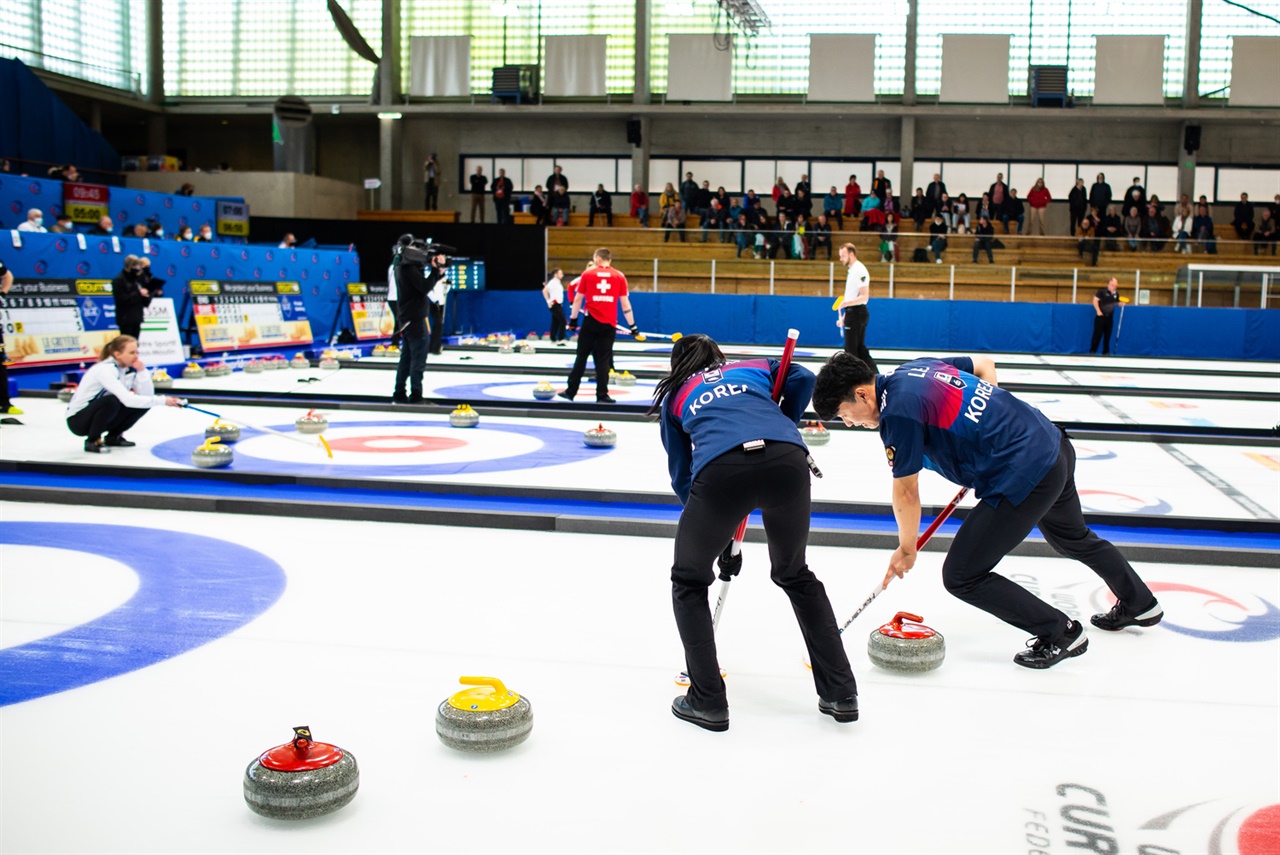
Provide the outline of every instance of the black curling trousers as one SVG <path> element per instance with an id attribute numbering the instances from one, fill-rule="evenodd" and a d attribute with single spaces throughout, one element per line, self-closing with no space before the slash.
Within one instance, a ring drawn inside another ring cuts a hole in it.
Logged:
<path id="1" fill-rule="evenodd" d="M 1064 432 L 1055 464 L 1019 506 L 1003 499 L 996 507 L 982 500 L 969 513 L 953 541 L 943 565 L 943 584 L 951 594 L 1040 639 L 1057 640 L 1065 633 L 1068 616 L 1009 579 L 992 572 L 997 563 L 1037 526 L 1055 552 L 1088 565 L 1107 585 L 1113 594 L 1134 612 L 1141 611 L 1154 601 L 1154 595 L 1115 546 L 1095 535 L 1085 523 L 1074 480 L 1076 456 L 1072 445 Z"/>
<path id="2" fill-rule="evenodd" d="M 749 452 L 738 449 L 723 454 L 700 470 L 679 520 L 671 578 L 674 615 L 685 651 L 686 670 L 692 680 L 688 698 L 697 710 L 727 709 L 726 689 L 719 670 L 708 590 L 715 580 L 714 562 L 732 538 L 740 521 L 751 511 L 760 509 L 769 549 L 772 579 L 789 597 L 808 650 L 817 692 L 823 699 L 836 700 L 857 694 L 856 684 L 824 586 L 807 567 L 805 555 L 810 519 L 810 479 L 805 450 L 795 444 L 769 441 L 764 449 Z"/>
<path id="3" fill-rule="evenodd" d="M 68 429 L 75 435 L 83 436 L 90 440 L 98 440 L 104 433 L 110 436 L 119 436 L 131 428 L 144 416 L 149 412 L 149 408 L 134 408 L 126 406 L 110 393 L 104 393 L 90 402 L 87 406 L 67 418 Z"/>
<path id="4" fill-rule="evenodd" d="M 865 343 L 866 331 L 869 320 L 869 310 L 866 304 L 846 308 L 844 316 L 844 350 L 865 362 L 874 372 L 879 373 L 878 368 Z"/>
<path id="5" fill-rule="evenodd" d="M 593 317 L 584 313 L 578 343 L 575 362 L 568 379 L 566 393 L 571 400 L 576 395 L 586 369 L 586 362 L 589 356 L 593 361 L 596 381 L 596 397 L 598 401 L 608 396 L 608 381 L 609 371 L 612 367 L 613 348 L 616 336 L 616 328 L 598 321 Z"/>

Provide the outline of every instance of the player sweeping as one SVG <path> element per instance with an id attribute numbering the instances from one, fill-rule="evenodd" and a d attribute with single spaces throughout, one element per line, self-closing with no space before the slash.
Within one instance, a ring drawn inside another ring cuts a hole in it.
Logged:
<path id="1" fill-rule="evenodd" d="M 771 563 L 771 579 L 788 594 L 809 653 L 821 712 L 845 723 L 858 720 L 857 687 L 824 587 L 805 564 L 810 512 L 810 478 L 806 448 L 797 428 L 812 391 L 813 374 L 797 364 L 786 373 L 780 405 L 771 395 L 780 365 L 778 360 L 756 359 L 729 363 L 713 339 L 696 334 L 680 338 L 672 348 L 670 373 L 658 382 L 650 414 L 660 411 L 661 436 L 667 452 L 672 487 L 684 506 L 677 529 L 671 578 L 674 615 L 684 648 L 690 687 L 686 695 L 675 698 L 671 708 L 676 717 L 712 731 L 728 730 L 727 694 L 718 663 L 708 591 L 715 578 L 713 563 L 732 538 L 739 522 L 752 510 L 761 510 Z"/>
<path id="2" fill-rule="evenodd" d="M 1083 626 L 1016 583 L 991 571 L 1036 526 L 1056 552 L 1087 564 L 1108 586 L 1118 601 L 1108 613 L 1092 616 L 1093 626 L 1110 631 L 1157 624 L 1164 614 L 1155 597 L 1115 546 L 1095 535 L 1085 523 L 1074 481 L 1076 453 L 1066 434 L 1037 410 L 998 387 L 995 363 L 985 357 L 921 358 L 904 364 L 889 375 L 877 375 L 865 362 L 846 353 L 836 353 L 818 373 L 812 404 L 823 420 L 839 416 L 847 426 L 878 428 L 893 476 L 893 506 L 900 544 L 891 557 L 884 585 L 914 567 L 921 514 L 917 480 L 921 468 L 932 469 L 958 485 L 971 487 L 981 501 L 971 510 L 952 542 L 943 566 L 943 583 L 951 594 L 1034 636 L 1013 659 L 1019 665 L 1040 670 L 1085 652 L 1088 645 Z"/>

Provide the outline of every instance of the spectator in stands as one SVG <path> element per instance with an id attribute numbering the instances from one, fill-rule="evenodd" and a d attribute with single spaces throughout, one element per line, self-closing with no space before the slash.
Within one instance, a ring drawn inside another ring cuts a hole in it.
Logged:
<path id="1" fill-rule="evenodd" d="M 1171 227 L 1171 233 L 1175 239 L 1175 252 L 1185 254 L 1191 254 L 1191 247 L 1189 241 L 1193 220 L 1189 205 L 1186 201 L 1187 197 L 1183 195 L 1184 201 L 1177 207 Z"/>
<path id="2" fill-rule="evenodd" d="M 843 231 L 843 207 L 844 199 L 839 195 L 836 186 L 832 185 L 827 195 L 823 197 L 823 215 L 827 218 L 828 222 L 833 219 L 835 220 L 839 230 Z"/>
<path id="3" fill-rule="evenodd" d="M 1004 226 L 1005 233 L 1009 234 L 1009 223 L 1011 219 L 1017 223 L 1017 234 L 1022 235 L 1025 217 L 1025 210 L 1022 200 L 1018 197 L 1016 188 L 1010 188 L 1001 215 L 1001 220 Z"/>
<path id="4" fill-rule="evenodd" d="M 1197 213 L 1193 220 L 1192 227 L 1192 235 L 1195 241 L 1201 244 L 1207 254 L 1216 254 L 1216 238 L 1214 232 L 1214 224 L 1209 212 L 1208 204 L 1200 203 L 1197 207 Z"/>
<path id="5" fill-rule="evenodd" d="M 754 227 L 748 220 L 745 212 L 739 214 L 733 226 L 733 236 L 737 251 L 735 257 L 740 258 L 743 250 L 752 247 L 754 243 Z"/>
<path id="6" fill-rule="evenodd" d="M 189 182 L 182 185 L 177 192 L 177 195 L 185 196 L 189 197 L 194 195 L 195 191 L 195 186 Z"/>
<path id="7" fill-rule="evenodd" d="M 759 225 L 763 215 L 762 203 L 756 193 L 753 189 L 749 189 L 743 199 L 742 206 L 742 212 L 746 214 L 749 222 L 755 225 Z"/>
<path id="8" fill-rule="evenodd" d="M 783 187 L 775 201 L 775 208 L 776 212 L 779 216 L 786 214 L 789 219 L 793 220 L 796 215 L 799 211 L 795 198 L 788 188 Z"/>
<path id="9" fill-rule="evenodd" d="M 1140 212 L 1146 210 L 1146 206 L 1147 200 L 1145 188 L 1141 185 L 1141 177 L 1135 176 L 1131 185 L 1126 191 L 1124 200 L 1122 202 L 1122 210 L 1127 211 L 1131 208 L 1136 207 Z"/>
<path id="10" fill-rule="evenodd" d="M 477 220 L 477 210 L 481 224 L 485 221 L 485 207 L 486 191 L 489 180 L 483 173 L 483 166 L 477 166 L 475 173 L 469 178 L 471 199 L 470 212 L 470 222 L 474 224 Z"/>
<path id="11" fill-rule="evenodd" d="M 677 198 L 673 205 L 665 211 L 663 216 L 664 236 L 664 243 L 669 241 L 672 231 L 677 231 L 681 242 L 687 242 L 687 236 L 685 232 L 685 228 L 687 221 L 687 212 L 681 200 Z"/>
<path id="12" fill-rule="evenodd" d="M 915 224 L 915 230 L 919 232 L 923 230 L 924 221 L 931 219 L 932 209 L 929 198 L 926 196 L 923 188 L 917 187 L 915 193 L 910 202 L 907 212 Z"/>
<path id="13" fill-rule="evenodd" d="M 934 173 L 930 182 L 925 191 L 925 195 L 930 204 L 930 213 L 939 206 L 944 196 L 949 195 L 946 186 L 939 173 Z"/>
<path id="14" fill-rule="evenodd" d="M 1143 219 L 1142 238 L 1144 239 L 1143 250 L 1150 252 L 1159 252 L 1163 247 L 1165 242 L 1170 236 L 1170 224 L 1168 219 L 1161 214 L 1153 196 L 1147 205 L 1147 211 Z"/>
<path id="15" fill-rule="evenodd" d="M 1254 254 L 1265 254 L 1269 244 L 1271 255 L 1276 255 L 1277 231 L 1277 219 L 1272 215 L 1270 207 L 1263 207 L 1257 227 L 1253 234 Z"/>
<path id="16" fill-rule="evenodd" d="M 962 192 L 952 203 L 951 207 L 952 215 L 952 233 L 959 234 L 966 234 L 970 231 L 971 221 L 970 203 L 966 194 Z"/>
<path id="17" fill-rule="evenodd" d="M 28 210 L 26 220 L 18 226 L 18 231 L 42 233 L 47 231 L 43 224 L 43 212 L 38 208 L 33 208 Z"/>
<path id="18" fill-rule="evenodd" d="M 781 253 L 783 258 L 791 259 L 795 244 L 793 240 L 795 226 L 794 222 L 786 212 L 779 212 L 776 227 L 778 242 L 777 250 Z M 771 258 L 776 257 L 779 252 L 775 251 Z"/>
<path id="19" fill-rule="evenodd" d="M 844 215 L 851 217 L 857 216 L 861 209 L 861 189 L 857 182 L 857 175 L 850 175 L 848 184 L 846 185 L 845 194 Z"/>
<path id="20" fill-rule="evenodd" d="M 195 241 L 198 242 L 212 242 L 215 240 L 211 226 L 207 223 L 201 225 Z"/>
<path id="21" fill-rule="evenodd" d="M 1083 178 L 1077 178 L 1075 185 L 1068 194 L 1068 201 L 1070 221 L 1069 226 L 1069 234 L 1076 234 L 1081 221 L 1089 211 L 1089 196 L 1085 189 Z"/>
<path id="22" fill-rule="evenodd" d="M 544 226 L 550 224 L 550 208 L 549 201 L 543 189 L 542 185 L 536 185 L 530 200 L 529 213 L 535 218 L 535 224 Z"/>
<path id="23" fill-rule="evenodd" d="M 11 172 L 11 164 L 8 158 L 0 159 L 0 173 L 3 173 L 7 174 Z"/>
<path id="24" fill-rule="evenodd" d="M 719 199 L 713 197 L 710 202 L 710 206 L 701 223 L 702 231 L 702 242 L 707 243 L 709 231 L 719 232 L 720 243 L 728 243 L 728 211 L 721 206 Z"/>
<path id="25" fill-rule="evenodd" d="M 277 248 L 286 249 L 291 249 L 297 246 L 296 236 L 292 233 L 285 233 L 282 238 Z"/>
<path id="26" fill-rule="evenodd" d="M 1164 205 L 1156 194 L 1151 194 L 1148 198 L 1148 204 L 1155 203 L 1157 210 L 1162 216 L 1164 212 Z"/>
<path id="27" fill-rule="evenodd" d="M 570 187 L 568 179 L 564 174 L 562 166 L 556 165 L 553 170 L 553 173 L 548 176 L 546 182 L 546 186 L 547 192 L 554 195 L 556 188 L 560 188 L 563 193 L 567 195 Z"/>
<path id="28" fill-rule="evenodd" d="M 885 175 L 883 169 L 879 169 L 873 181 L 871 191 L 879 200 L 881 208 L 884 208 L 885 202 L 892 194 L 892 183 Z"/>
<path id="29" fill-rule="evenodd" d="M 1044 183 L 1043 178 L 1037 178 L 1032 190 L 1028 194 L 1026 201 L 1030 211 L 1030 222 L 1027 228 L 1027 234 L 1031 234 L 1033 229 L 1038 225 L 1040 235 L 1045 235 L 1045 214 L 1048 204 L 1051 200 L 1051 195 Z"/>
<path id="30" fill-rule="evenodd" d="M 633 191 L 630 196 L 630 215 L 638 220 L 641 227 L 648 228 L 649 197 L 648 194 L 644 192 L 640 184 L 635 184 Z"/>
<path id="31" fill-rule="evenodd" d="M 139 222 L 130 227 L 129 236 L 136 238 L 148 238 L 150 233 L 146 224 L 142 222 Z"/>
<path id="32" fill-rule="evenodd" d="M 1123 229 L 1130 251 L 1135 251 L 1139 248 L 1143 222 L 1136 206 L 1131 206 L 1123 219 Z"/>
<path id="33" fill-rule="evenodd" d="M 108 235 L 112 234 L 114 227 L 113 222 L 109 216 L 102 216 L 94 227 L 89 230 L 89 235 Z"/>
<path id="34" fill-rule="evenodd" d="M 860 231 L 867 232 L 883 232 L 889 220 L 888 216 L 885 211 L 878 207 L 873 207 L 864 211 L 863 215 L 860 222 Z M 876 198 L 872 196 L 868 198 Z"/>
<path id="35" fill-rule="evenodd" d="M 64 213 L 58 215 L 54 225 L 50 227 L 49 231 L 53 233 L 72 233 L 75 231 L 73 222 L 68 214 Z"/>
<path id="36" fill-rule="evenodd" d="M 977 226 L 974 231 L 975 237 L 973 248 L 973 263 L 977 264 L 980 251 L 985 250 L 989 263 L 993 264 L 992 246 L 994 239 L 994 229 L 989 217 L 980 214 Z"/>
<path id="37" fill-rule="evenodd" d="M 1089 205 L 1098 217 L 1103 216 L 1111 204 L 1112 198 L 1112 191 L 1110 185 L 1105 182 L 1105 174 L 1101 172 L 1097 174 L 1095 182 L 1090 189 L 1089 196 Z"/>
<path id="38" fill-rule="evenodd" d="M 667 214 L 674 204 L 679 198 L 672 183 L 667 181 L 662 192 L 659 197 L 660 217 L 660 222 L 665 226 Z"/>
<path id="39" fill-rule="evenodd" d="M 183 241 L 193 241 L 193 232 L 189 225 L 182 225 L 176 240 Z"/>
<path id="40" fill-rule="evenodd" d="M 611 195 L 605 189 L 603 184 L 599 183 L 596 190 L 592 194 L 590 201 L 588 226 L 593 228 L 595 219 L 598 214 L 603 217 L 608 227 L 612 227 L 612 202 Z"/>
<path id="41" fill-rule="evenodd" d="M 1248 241 L 1252 236 L 1255 228 L 1254 217 L 1254 206 L 1249 202 L 1247 193 L 1241 193 L 1239 203 L 1234 207 L 1232 225 L 1239 240 Z"/>
<path id="42" fill-rule="evenodd" d="M 1270 207 L 1272 216 L 1273 219 L 1280 223 L 1280 193 L 1277 193 L 1274 198 L 1274 201 Z"/>
<path id="43" fill-rule="evenodd" d="M 993 203 L 989 193 L 984 193 L 979 202 L 976 209 L 975 216 L 980 219 L 984 217 L 992 221 L 996 219 L 998 209 Z"/>
<path id="44" fill-rule="evenodd" d="M 499 167 L 497 176 L 493 180 L 491 187 L 497 225 L 509 225 L 513 223 L 511 212 L 511 206 L 514 193 L 514 185 L 505 173 L 505 169 Z"/>
<path id="45" fill-rule="evenodd" d="M 987 191 L 986 198 L 989 203 L 989 217 L 993 223 L 997 220 L 1004 222 L 1006 235 L 1008 232 L 1008 225 L 1004 215 L 1007 200 L 1009 196 L 1008 184 L 1004 182 L 1002 173 L 997 173 L 996 179 Z M 978 215 L 981 216 L 981 208 Z"/>
<path id="46" fill-rule="evenodd" d="M 793 189 L 793 193 L 798 195 L 802 190 L 808 197 L 812 198 L 812 189 L 809 180 L 809 176 L 806 174 L 802 174 L 799 181 Z"/>
<path id="47" fill-rule="evenodd" d="M 1078 255 L 1082 260 L 1087 253 L 1091 256 L 1091 266 L 1096 267 L 1101 243 L 1098 233 L 1099 222 L 1092 213 L 1086 213 L 1081 219 L 1077 228 L 1078 244 L 1077 242 Z"/>
<path id="48" fill-rule="evenodd" d="M 809 228 L 809 234 L 812 256 L 816 260 L 819 248 L 825 247 L 828 261 L 832 256 L 832 229 L 827 215 L 824 211 Z"/>
<path id="49" fill-rule="evenodd" d="M 424 210 L 436 210 L 438 205 L 438 199 L 440 171 L 436 152 L 431 152 L 424 162 Z"/>
<path id="50" fill-rule="evenodd" d="M 929 250 L 933 252 L 935 257 L 935 263 L 941 264 L 943 254 L 947 247 L 947 236 L 949 229 L 940 212 L 936 212 L 933 223 L 929 228 L 930 237 Z"/>
<path id="51" fill-rule="evenodd" d="M 151 239 L 155 239 L 159 240 L 164 238 L 164 228 L 160 221 L 156 218 L 152 217 L 147 219 L 146 224 L 148 231 L 148 235 Z"/>
<path id="52" fill-rule="evenodd" d="M 706 217 L 709 211 L 711 201 L 714 195 L 710 188 L 709 181 L 704 180 L 695 197 L 695 207 L 690 213 L 695 213 L 700 217 Z"/>
<path id="53" fill-rule="evenodd" d="M 860 216 L 865 217 L 870 210 L 878 210 L 882 208 L 882 200 L 874 194 L 868 194 L 862 198 Z"/>
<path id="54" fill-rule="evenodd" d="M 952 202 L 947 193 L 943 193 L 937 204 L 931 206 L 929 225 L 932 225 L 932 218 L 940 213 L 944 222 L 950 230 L 953 221 Z M 926 230 L 922 226 L 921 231 Z"/>
<path id="55" fill-rule="evenodd" d="M 782 176 L 778 176 L 772 189 L 771 196 L 776 205 L 785 190 L 789 194 L 791 191 L 789 185 L 787 185 Z"/>
<path id="56" fill-rule="evenodd" d="M 810 248 L 807 235 L 808 229 L 807 217 L 803 213 L 799 213 L 792 225 L 791 257 L 798 260 L 808 259 L 810 255 Z"/>
<path id="57" fill-rule="evenodd" d="M 62 180 L 69 182 L 79 182 L 83 179 L 81 175 L 74 164 L 69 164 L 62 170 Z"/>
<path id="58" fill-rule="evenodd" d="M 569 223 L 571 211 L 571 201 L 567 192 L 561 186 L 557 186 L 553 189 L 550 201 L 550 213 L 553 223 L 557 226 L 565 226 Z"/>
<path id="59" fill-rule="evenodd" d="M 1119 240 L 1123 237 L 1124 231 L 1123 220 L 1115 205 L 1111 205 L 1106 210 L 1099 223 L 1099 229 L 1100 237 L 1106 241 L 1105 250 L 1112 252 L 1119 250 Z"/>
<path id="60" fill-rule="evenodd" d="M 693 178 L 693 172 L 686 172 L 685 178 L 681 183 L 679 189 L 679 194 L 682 205 L 685 210 L 686 215 L 696 209 L 698 193 L 698 184 Z"/>

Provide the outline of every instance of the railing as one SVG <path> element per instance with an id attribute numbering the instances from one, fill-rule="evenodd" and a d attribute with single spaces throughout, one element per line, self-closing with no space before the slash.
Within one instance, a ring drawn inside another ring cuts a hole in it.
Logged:
<path id="1" fill-rule="evenodd" d="M 52 55 L 29 49 L 0 43 L 0 48 L 22 54 L 18 58 L 23 60 L 28 65 L 89 82 L 127 91 L 135 95 L 140 95 L 142 91 L 141 74 L 118 68 L 98 65 L 71 58 Z"/>

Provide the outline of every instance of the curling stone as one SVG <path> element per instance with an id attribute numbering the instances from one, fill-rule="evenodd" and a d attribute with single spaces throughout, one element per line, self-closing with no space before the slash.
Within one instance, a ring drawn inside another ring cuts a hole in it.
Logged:
<path id="1" fill-rule="evenodd" d="M 295 354 L 295 355 L 289 363 L 290 367 L 297 369 L 306 369 L 311 367 L 310 360 L 302 353 L 300 352 Z"/>
<path id="2" fill-rule="evenodd" d="M 480 414 L 467 404 L 461 404 L 450 413 L 449 420 L 451 426 L 461 428 L 472 428 L 476 426 L 480 419 Z"/>
<path id="3" fill-rule="evenodd" d="M 151 379 L 154 389 L 170 389 L 173 385 L 173 379 L 164 368 L 159 368 L 151 373 Z"/>
<path id="4" fill-rule="evenodd" d="M 318 364 L 320 369 L 329 370 L 336 370 L 341 367 L 340 360 L 336 357 L 322 357 Z"/>
<path id="5" fill-rule="evenodd" d="M 342 350 L 337 353 L 337 359 L 339 362 L 350 361 L 354 361 L 360 357 L 358 353 L 352 350 Z"/>
<path id="6" fill-rule="evenodd" d="M 531 341 L 523 341 L 518 347 L 519 352 L 523 354 L 531 354 L 536 353 L 536 347 Z"/>
<path id="7" fill-rule="evenodd" d="M 207 365 L 205 369 L 207 377 L 218 377 L 230 375 L 232 371 L 231 367 L 224 362 L 219 361 Z"/>
<path id="8" fill-rule="evenodd" d="M 534 389 L 532 394 L 535 399 L 541 401 L 551 400 L 555 395 L 555 388 L 549 383 L 544 381 L 537 384 Z"/>
<path id="9" fill-rule="evenodd" d="M 205 429 L 205 438 L 217 437 L 224 443 L 229 444 L 238 441 L 241 437 L 241 428 L 236 425 L 224 422 L 220 419 L 216 419 L 214 423 L 209 427 Z"/>
<path id="10" fill-rule="evenodd" d="M 75 393 L 78 384 L 71 383 L 59 390 L 58 395 L 59 401 L 66 403 L 70 402 Z"/>
<path id="11" fill-rule="evenodd" d="M 617 376 L 617 384 L 622 387 L 628 387 L 635 386 L 637 381 L 635 376 L 628 371 L 624 371 Z"/>
<path id="12" fill-rule="evenodd" d="M 261 373 L 266 369 L 264 364 L 261 360 L 253 359 L 245 364 L 244 369 L 245 373 L 250 374 L 257 374 Z"/>
<path id="13" fill-rule="evenodd" d="M 924 618 L 905 612 L 898 612 L 890 622 L 871 632 L 868 643 L 868 654 L 874 664 L 886 670 L 907 673 L 921 673 L 937 669 L 945 658 L 945 638 L 933 629 L 919 623 Z"/>
<path id="14" fill-rule="evenodd" d="M 233 461 L 234 452 L 229 446 L 221 444 L 221 439 L 215 435 L 206 439 L 203 445 L 196 448 L 192 453 L 192 463 L 199 468 L 218 468 L 229 465 Z"/>
<path id="15" fill-rule="evenodd" d="M 317 412 L 313 408 L 312 410 L 295 420 L 295 427 L 298 432 L 305 434 L 321 434 L 327 429 L 329 424 L 326 416 Z"/>
<path id="16" fill-rule="evenodd" d="M 808 421 L 801 427 L 800 432 L 803 440 L 807 446 L 817 446 L 829 444 L 830 436 L 830 432 L 821 422 L 815 421 Z"/>
<path id="17" fill-rule="evenodd" d="M 395 345 L 389 345 L 386 350 L 386 355 L 389 357 L 398 357 L 401 351 L 399 347 Z"/>
<path id="18" fill-rule="evenodd" d="M 544 332 L 540 337 L 540 341 L 550 341 L 550 334 Z"/>
<path id="19" fill-rule="evenodd" d="M 514 353 L 515 347 L 512 342 L 504 339 L 497 344 L 499 354 L 507 354 Z"/>
<path id="20" fill-rule="evenodd" d="M 596 428 L 589 429 L 584 432 L 584 442 L 589 447 L 612 447 L 616 445 L 617 440 L 617 436 L 614 430 L 606 428 L 600 423 Z"/>
<path id="21" fill-rule="evenodd" d="M 289 365 L 288 361 L 284 359 L 283 355 L 275 354 L 264 360 L 264 368 L 271 370 L 276 370 L 287 369 Z"/>
<path id="22" fill-rule="evenodd" d="M 379 344 L 374 347 L 372 352 L 372 356 L 377 357 L 385 356 L 387 351 L 386 345 Z"/>
<path id="23" fill-rule="evenodd" d="M 498 678 L 478 676 L 464 676 L 459 678 L 460 683 L 474 688 L 462 690 L 448 698 L 439 705 L 436 718 L 436 731 L 441 741 L 447 746 L 461 751 L 480 752 L 495 752 L 513 747 L 526 740 L 532 730 L 533 718 L 530 700 L 509 690 Z"/>
<path id="24" fill-rule="evenodd" d="M 184 369 L 182 375 L 182 379 L 191 380 L 203 379 L 206 375 L 206 371 L 195 362 L 189 362 Z"/>
<path id="25" fill-rule="evenodd" d="M 349 803 L 357 793 L 359 782 L 359 769 L 354 755 L 334 745 L 312 741 L 309 727 L 295 727 L 295 740 L 265 752 L 247 767 L 243 784 L 245 801 L 250 809 L 259 815 L 276 819 L 305 819 L 333 812 Z"/>
<path id="26" fill-rule="evenodd" d="M 538 333 L 532 331 L 527 334 L 526 339 L 528 341 L 538 341 L 539 337 Z"/>

